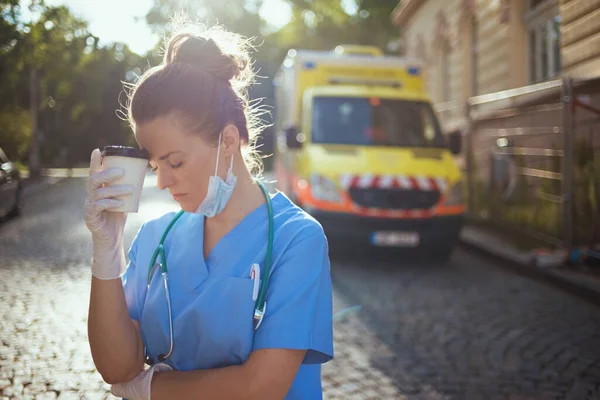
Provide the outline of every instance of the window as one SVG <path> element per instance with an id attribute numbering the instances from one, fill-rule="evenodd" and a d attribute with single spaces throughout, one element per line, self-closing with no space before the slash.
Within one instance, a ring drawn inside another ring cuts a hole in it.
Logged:
<path id="1" fill-rule="evenodd" d="M 320 97 L 314 99 L 313 108 L 313 117 L 311 137 L 313 143 L 345 144 L 356 145 L 391 146 L 432 147 L 445 148 L 445 141 L 434 113 L 431 107 L 428 103 L 399 100 L 372 98 L 326 97 Z"/>
<path id="2" fill-rule="evenodd" d="M 558 13 L 557 7 L 552 7 L 552 2 L 530 0 L 530 11 L 527 17 L 529 20 L 528 25 L 529 29 L 528 36 L 528 51 L 529 79 L 530 83 L 538 83 L 555 77 L 561 72 L 561 54 L 560 33 L 561 19 Z"/>

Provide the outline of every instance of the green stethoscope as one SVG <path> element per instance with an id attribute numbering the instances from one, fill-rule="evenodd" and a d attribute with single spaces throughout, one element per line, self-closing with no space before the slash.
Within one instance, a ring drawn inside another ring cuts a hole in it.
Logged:
<path id="1" fill-rule="evenodd" d="M 179 218 L 183 215 L 184 211 L 180 210 L 166 228 L 161 238 L 158 246 L 153 255 L 149 266 L 148 275 L 148 286 L 149 288 L 154 271 L 159 267 L 161 271 L 165 292 L 169 323 L 169 330 L 170 346 L 168 354 L 158 354 L 158 361 L 163 362 L 171 356 L 174 347 L 172 314 L 168 282 L 168 271 L 166 257 L 164 249 L 164 242 L 168 234 Z M 268 191 L 262 182 L 256 181 L 263 193 L 265 197 L 267 205 L 269 223 L 267 249 L 264 270 L 264 277 L 261 281 L 258 295 L 255 306 L 254 315 L 254 330 L 258 329 L 264 315 L 266 308 L 266 300 L 265 300 L 268 283 L 271 264 L 274 230 L 272 203 Z M 147 354 L 146 349 L 144 349 L 146 361 L 150 366 L 155 363 Z M 160 262 L 156 262 L 160 255 Z"/>

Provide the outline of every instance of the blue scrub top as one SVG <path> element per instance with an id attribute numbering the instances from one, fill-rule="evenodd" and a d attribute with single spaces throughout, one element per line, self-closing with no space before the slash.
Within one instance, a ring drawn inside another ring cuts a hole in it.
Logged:
<path id="1" fill-rule="evenodd" d="M 322 399 L 321 364 L 333 359 L 332 288 L 327 241 L 321 226 L 317 221 L 294 204 L 283 193 L 279 192 L 272 197 L 274 220 L 274 236 L 271 275 L 266 294 L 266 309 L 261 326 L 254 332 L 253 317 L 255 303 L 252 299 L 254 281 L 250 277 L 251 265 L 256 262 L 264 272 L 268 229 L 268 215 L 266 203 L 253 211 L 219 241 L 205 260 L 203 253 L 203 238 L 204 216 L 185 212 L 174 226 L 164 242 L 168 268 L 168 278 L 173 316 L 174 350 L 167 363 L 177 370 L 181 371 L 216 368 L 244 363 L 253 350 L 269 348 L 298 349 L 308 350 L 286 399 Z M 169 331 L 166 298 L 160 270 L 155 272 L 148 288 L 148 269 L 151 258 L 165 229 L 176 213 L 172 212 L 143 224 L 136 236 L 129 251 L 129 263 L 123 278 L 124 288 L 130 317 L 140 322 L 142 337 L 149 355 L 155 360 L 169 351 Z"/>

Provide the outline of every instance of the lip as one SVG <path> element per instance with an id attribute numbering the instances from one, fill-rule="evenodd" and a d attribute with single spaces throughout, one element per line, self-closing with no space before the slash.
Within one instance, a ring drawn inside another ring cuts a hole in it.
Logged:
<path id="1" fill-rule="evenodd" d="M 177 193 L 172 195 L 175 200 L 177 200 L 186 195 L 185 193 Z"/>

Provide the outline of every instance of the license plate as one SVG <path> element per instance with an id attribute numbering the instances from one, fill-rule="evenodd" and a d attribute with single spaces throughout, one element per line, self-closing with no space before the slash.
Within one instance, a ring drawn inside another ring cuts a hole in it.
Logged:
<path id="1" fill-rule="evenodd" d="M 375 232 L 372 234 L 371 241 L 373 245 L 378 246 L 403 247 L 415 247 L 419 245 L 420 237 L 417 232 L 405 232 L 390 231 L 386 232 Z"/>

